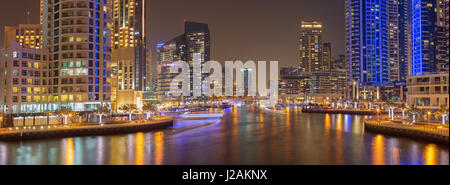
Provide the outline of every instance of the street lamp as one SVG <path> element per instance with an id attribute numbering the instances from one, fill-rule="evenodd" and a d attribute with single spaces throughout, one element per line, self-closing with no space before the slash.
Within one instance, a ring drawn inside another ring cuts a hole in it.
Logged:
<path id="1" fill-rule="evenodd" d="M 380 112 L 380 109 L 378 107 L 377 110 L 376 109 L 377 113 L 378 124 L 380 121 L 380 114 L 379 116 Z"/>

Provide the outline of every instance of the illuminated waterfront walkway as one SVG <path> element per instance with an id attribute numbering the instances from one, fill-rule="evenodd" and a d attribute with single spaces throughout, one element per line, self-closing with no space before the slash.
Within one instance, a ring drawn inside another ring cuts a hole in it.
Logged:
<path id="1" fill-rule="evenodd" d="M 13 141 L 32 139 L 37 139 L 59 137 L 67 137 L 78 136 L 95 135 L 114 134 L 129 133 L 141 131 L 147 131 L 166 128 L 173 126 L 173 118 L 167 117 L 156 120 L 150 121 L 136 121 L 113 124 L 78 124 L 60 125 L 38 126 L 14 127 L 8 128 L 4 128 L 0 130 L 0 140 Z"/>
<path id="2" fill-rule="evenodd" d="M 402 120 L 364 120 L 365 129 L 378 132 L 396 135 L 415 137 L 434 141 L 449 144 L 449 129 L 448 125 L 437 124 L 433 123 L 412 123 L 406 122 Z"/>

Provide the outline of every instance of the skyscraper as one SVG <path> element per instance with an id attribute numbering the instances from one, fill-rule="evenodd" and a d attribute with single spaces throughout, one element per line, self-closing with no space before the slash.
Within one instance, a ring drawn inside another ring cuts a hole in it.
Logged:
<path id="1" fill-rule="evenodd" d="M 389 73 L 388 66 L 388 48 L 388 15 L 387 2 L 379 0 L 346 0 L 346 59 L 350 66 L 350 79 L 355 82 L 357 82 L 363 86 L 379 86 L 388 82 Z"/>
<path id="2" fill-rule="evenodd" d="M 122 104 L 139 104 L 138 99 L 142 102 L 142 91 L 145 90 L 147 70 L 146 61 L 146 46 L 145 23 L 145 0 L 113 0 L 113 4 L 112 41 L 112 64 L 117 67 L 116 71 L 117 84 L 113 84 L 113 90 L 117 95 L 112 97 L 113 103 L 119 106 Z"/>
<path id="3" fill-rule="evenodd" d="M 204 63 L 210 60 L 210 32 L 207 24 L 185 21 L 185 33 L 172 39 L 164 44 L 160 44 L 158 47 L 158 86 L 159 95 L 168 97 L 169 84 L 174 75 L 175 74 L 170 74 L 169 69 L 173 62 L 178 61 L 186 61 L 190 66 L 191 70 L 190 79 L 191 77 L 190 83 L 191 95 L 193 95 L 194 90 L 201 90 L 201 86 L 194 86 L 193 79 L 197 79 L 202 80 L 208 73 L 193 73 L 194 61 L 194 54 L 199 53 L 201 58 L 200 57 L 202 69 L 204 64 Z"/>
<path id="4" fill-rule="evenodd" d="M 435 40 L 436 36 L 435 32 L 436 14 L 435 10 L 436 8 L 436 0 L 412 0 L 412 58 L 411 71 L 412 75 L 421 75 L 428 72 L 436 72 L 435 51 Z"/>
<path id="5" fill-rule="evenodd" d="M 387 13 L 388 25 L 387 23 L 388 31 L 388 69 L 389 67 L 388 76 L 389 82 L 396 82 L 400 80 L 400 74 L 399 51 L 399 5 L 398 0 L 388 0 L 386 1 L 387 5 Z"/>
<path id="6" fill-rule="evenodd" d="M 112 1 L 89 1 L 85 0 L 81 1 L 77 0 L 53 1 L 44 0 L 42 5 L 43 13 L 42 19 L 43 25 L 43 47 L 48 48 L 52 59 L 48 76 L 49 85 L 48 90 L 49 99 L 54 105 L 52 109 L 57 108 L 62 105 L 71 107 L 74 111 L 90 111 L 101 105 L 109 105 L 111 101 L 111 39 L 112 17 Z"/>
<path id="7" fill-rule="evenodd" d="M 448 32 L 449 34 L 448 22 L 449 10 L 448 8 L 449 4 L 449 0 L 436 0 L 436 27 L 435 25 L 436 37 L 435 41 L 436 49 L 436 70 L 437 72 L 448 71 L 449 69 L 449 37 Z"/>
<path id="8" fill-rule="evenodd" d="M 399 81 L 405 82 L 407 77 L 410 72 L 410 66 L 412 58 L 411 57 L 411 0 L 398 0 L 398 37 L 399 69 Z"/>
<path id="9" fill-rule="evenodd" d="M 324 67 L 323 63 L 322 54 L 322 22 L 311 22 L 303 21 L 301 22 L 300 45 L 300 67 L 302 72 L 307 72 L 322 71 Z"/>
<path id="10" fill-rule="evenodd" d="M 186 39 L 184 34 L 172 39 L 163 44 L 159 44 L 157 47 L 158 55 L 158 66 L 157 71 L 158 75 L 157 86 L 158 95 L 159 99 L 168 100 L 173 100 L 170 93 L 169 94 L 170 88 L 170 84 L 172 80 L 177 74 L 170 72 L 170 68 L 174 62 L 179 61 L 186 61 L 187 57 L 186 52 Z"/>
<path id="11" fill-rule="evenodd" d="M 192 96 L 196 92 L 201 92 L 202 86 L 194 84 L 194 80 L 198 80 L 203 82 L 203 80 L 209 73 L 197 73 L 193 71 L 194 63 L 194 54 L 198 53 L 201 57 L 201 64 L 202 70 L 205 63 L 210 61 L 210 34 L 209 29 L 207 24 L 185 21 L 185 33 L 187 61 L 189 63 L 191 70 L 191 75 L 190 86 Z"/>

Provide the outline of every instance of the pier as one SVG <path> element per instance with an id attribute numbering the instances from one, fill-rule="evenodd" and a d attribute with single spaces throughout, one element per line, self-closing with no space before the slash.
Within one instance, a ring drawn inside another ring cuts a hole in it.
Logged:
<path id="1" fill-rule="evenodd" d="M 17 141 L 38 139 L 53 138 L 67 137 L 86 136 L 107 135 L 118 134 L 124 134 L 138 132 L 149 131 L 167 128 L 173 126 L 174 122 L 172 118 L 164 119 L 155 121 L 135 122 L 129 122 L 114 124 L 83 125 L 81 124 L 74 125 L 42 126 L 14 127 L 3 129 L 0 130 L 0 141 Z"/>
<path id="2" fill-rule="evenodd" d="M 437 124 L 425 123 L 405 124 L 401 121 L 387 120 L 380 120 L 382 121 L 374 120 L 364 120 L 364 126 L 365 130 L 370 131 L 386 134 L 398 136 L 402 136 L 421 139 L 448 145 L 449 143 L 449 129 L 448 125 Z"/>

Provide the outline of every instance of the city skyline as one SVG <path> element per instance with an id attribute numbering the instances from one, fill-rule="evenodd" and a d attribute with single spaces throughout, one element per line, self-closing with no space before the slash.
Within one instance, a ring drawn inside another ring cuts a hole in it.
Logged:
<path id="1" fill-rule="evenodd" d="M 334 1 L 325 0 L 313 1 L 296 1 L 286 0 L 281 2 L 261 1 L 248 1 L 244 2 L 236 1 L 217 2 L 197 1 L 191 2 L 174 0 L 168 1 L 154 0 L 147 4 L 148 17 L 146 23 L 147 40 L 152 50 L 152 59 L 157 61 L 156 45 L 164 42 L 178 35 L 179 30 L 184 29 L 184 20 L 207 23 L 211 31 L 211 58 L 220 62 L 227 60 L 278 60 L 281 66 L 297 66 L 300 60 L 298 51 L 300 34 L 300 21 L 322 21 L 324 29 L 323 40 L 331 42 L 333 49 L 333 58 L 345 53 L 344 24 L 344 0 Z M 24 24 L 28 22 L 26 11 L 30 9 L 30 23 L 39 24 L 39 0 L 21 0 L 7 3 L 11 4 L 6 10 L 3 5 L 0 15 L 13 15 L 18 18 L 14 20 L 0 20 L 2 28 L 7 25 L 14 26 L 19 22 Z M 175 12 L 165 13 L 172 9 L 180 10 Z M 280 30 L 284 33 L 279 34 Z M 0 33 L 4 34 L 2 29 Z"/>
<path id="2" fill-rule="evenodd" d="M 448 22 L 449 0 L 300 0 L 244 0 L 18 0 L 5 4 L 7 16 L 2 15 L 3 46 L 0 50 L 0 164 L 72 164 L 200 165 L 266 165 L 397 165 L 448 164 L 449 112 Z M 25 11 L 25 21 L 18 15 L 19 9 Z M 40 3 L 40 14 L 35 15 Z"/>

